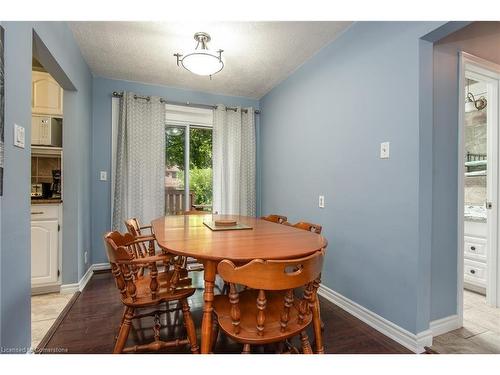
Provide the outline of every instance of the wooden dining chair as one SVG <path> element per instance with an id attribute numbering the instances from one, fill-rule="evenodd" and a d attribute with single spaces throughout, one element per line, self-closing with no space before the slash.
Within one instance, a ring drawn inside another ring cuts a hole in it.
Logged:
<path id="1" fill-rule="evenodd" d="M 284 216 L 276 214 L 269 214 L 271 215 L 261 217 L 261 219 L 275 223 L 282 224 L 288 221 L 286 216 Z"/>
<path id="2" fill-rule="evenodd" d="M 140 224 L 139 220 L 135 217 L 134 217 L 126 220 L 125 219 L 125 224 L 129 232 L 133 231 L 139 236 L 153 235 L 152 225 L 147 225 L 145 226 Z"/>
<path id="3" fill-rule="evenodd" d="M 116 284 L 121 296 L 121 301 L 125 308 L 113 353 L 124 353 L 150 351 L 157 351 L 167 348 L 182 345 L 190 345 L 191 352 L 198 353 L 195 328 L 187 298 L 194 294 L 195 289 L 182 280 L 178 271 L 178 266 L 171 269 L 167 267 L 161 272 L 157 267 L 157 263 L 164 263 L 169 264 L 173 256 L 169 254 L 151 254 L 141 257 L 136 257 L 135 246 L 144 239 L 135 239 L 130 233 L 122 234 L 116 231 L 107 233 L 104 237 L 104 241 L 107 255 Z M 160 334 L 161 327 L 160 320 L 160 314 L 169 314 L 171 309 L 161 310 L 162 306 L 168 306 L 170 302 L 176 302 L 181 305 L 184 324 L 187 334 L 187 338 L 165 341 L 161 339 Z M 154 341 L 150 343 L 125 347 L 129 335 L 133 320 L 144 318 L 152 315 L 153 321 Z M 148 269 L 141 275 L 139 271 L 141 267 Z"/>
<path id="4" fill-rule="evenodd" d="M 324 254 L 324 249 L 308 257 L 292 260 L 272 260 L 266 261 L 258 259 L 239 267 L 229 260 L 224 260 L 219 263 L 217 270 L 219 274 L 225 281 L 230 283 L 230 290 L 229 295 L 216 295 L 213 303 L 216 323 L 213 343 L 215 343 L 218 329 L 235 341 L 243 344 L 243 353 L 250 353 L 251 345 L 259 345 L 282 342 L 294 336 L 300 335 L 302 351 L 306 354 L 313 354 L 306 331 L 309 325 L 313 324 L 316 339 L 315 346 L 316 353 L 324 353 L 321 330 L 319 323 L 318 306 L 316 302 L 319 283 L 318 278 L 322 269 Z M 236 284 L 249 287 L 238 294 Z"/>
<path id="5" fill-rule="evenodd" d="M 296 228 L 301 229 L 312 232 L 317 234 L 321 234 L 322 230 L 322 226 L 318 224 L 315 224 L 307 222 L 302 221 L 295 224 L 289 224 L 285 223 L 285 224 L 290 225 Z M 324 323 L 322 319 L 321 318 L 321 313 L 319 303 L 319 299 L 317 299 L 318 309 L 319 314 L 320 318 L 321 330 L 324 330 Z M 321 278 L 321 274 L 319 278 L 320 280 Z"/>
<path id="6" fill-rule="evenodd" d="M 322 226 L 318 224 L 308 223 L 310 222 L 304 222 L 302 221 L 295 224 L 292 224 L 293 227 L 309 231 L 317 234 L 321 234 L 322 230 Z"/>
<path id="7" fill-rule="evenodd" d="M 136 245 L 134 249 L 137 257 L 143 257 L 147 255 L 151 255 L 155 253 L 155 238 L 151 226 L 141 226 L 137 218 L 133 217 L 128 219 L 124 221 L 125 226 L 130 234 L 136 239 L 141 238 L 146 241 L 141 241 Z M 144 233 L 145 229 L 149 229 L 148 233 Z"/>

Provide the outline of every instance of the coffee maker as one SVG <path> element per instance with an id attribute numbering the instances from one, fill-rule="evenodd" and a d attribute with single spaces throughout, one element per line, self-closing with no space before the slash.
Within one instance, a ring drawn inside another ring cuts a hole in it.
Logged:
<path id="1" fill-rule="evenodd" d="M 51 185 L 51 198 L 61 198 L 61 170 L 52 170 L 52 175 L 53 181 Z"/>

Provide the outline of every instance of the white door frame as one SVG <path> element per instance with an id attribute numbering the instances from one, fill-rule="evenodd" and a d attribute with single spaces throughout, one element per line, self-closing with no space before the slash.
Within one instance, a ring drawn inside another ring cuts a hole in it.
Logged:
<path id="1" fill-rule="evenodd" d="M 500 288 L 498 288 L 498 274 L 500 257 L 497 256 L 498 242 L 498 225 L 499 220 L 498 199 L 498 156 L 499 151 L 498 130 L 498 110 L 500 108 L 499 97 L 500 66 L 462 51 L 459 57 L 459 91 L 458 136 L 458 215 L 457 225 L 458 229 L 457 302 L 457 310 L 460 326 L 463 326 L 463 294 L 464 272 L 464 178 L 465 168 L 464 164 L 465 134 L 464 116 L 465 112 L 465 73 L 480 77 L 484 81 L 488 82 L 488 91 L 492 93 L 488 101 L 487 111 L 487 118 L 488 124 L 497 124 L 497 126 L 488 126 L 487 134 L 488 150 L 496 148 L 496 152 L 487 155 L 487 183 L 489 195 L 486 200 L 493 203 L 492 209 L 488 211 L 487 223 L 488 227 L 487 249 L 487 303 L 496 307 L 500 302 Z"/>

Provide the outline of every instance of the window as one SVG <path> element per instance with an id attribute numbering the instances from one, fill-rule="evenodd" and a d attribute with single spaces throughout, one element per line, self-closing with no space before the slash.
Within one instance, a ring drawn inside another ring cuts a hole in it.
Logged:
<path id="1" fill-rule="evenodd" d="M 174 214 L 187 210 L 199 210 L 211 212 L 212 208 L 212 133 L 213 111 L 204 109 L 167 105 L 165 133 L 166 137 L 165 161 L 165 211 L 167 215 Z"/>

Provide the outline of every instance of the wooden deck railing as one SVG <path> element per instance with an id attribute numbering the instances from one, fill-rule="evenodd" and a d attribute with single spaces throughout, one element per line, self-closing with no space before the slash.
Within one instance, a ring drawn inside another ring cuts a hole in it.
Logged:
<path id="1" fill-rule="evenodd" d="M 178 189 L 165 189 L 165 215 L 173 215 L 186 210 L 184 196 L 185 198 L 184 190 Z M 193 206 L 194 200 L 194 194 L 190 192 L 190 205 L 189 210 Z"/>

